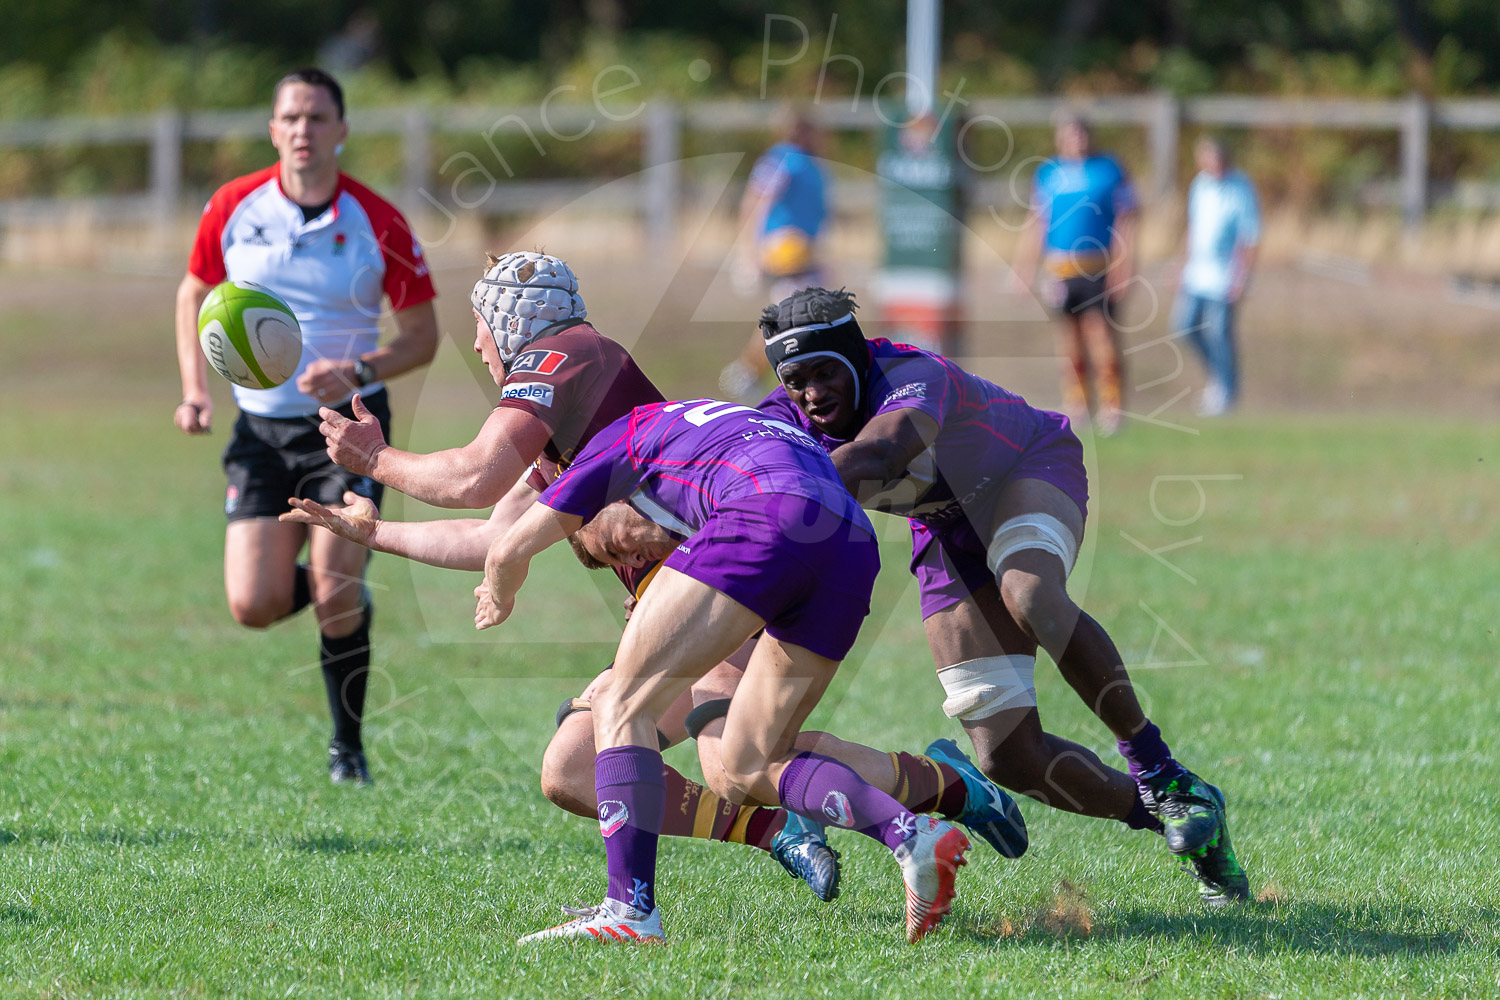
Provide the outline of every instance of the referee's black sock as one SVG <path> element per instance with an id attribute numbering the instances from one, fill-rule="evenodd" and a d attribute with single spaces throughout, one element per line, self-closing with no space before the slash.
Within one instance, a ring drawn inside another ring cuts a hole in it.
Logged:
<path id="1" fill-rule="evenodd" d="M 359 628 L 348 636 L 334 638 L 320 633 L 320 651 L 322 671 L 334 728 L 333 738 L 356 750 L 362 749 L 361 726 L 367 687 L 371 649 L 369 636 L 370 618 L 368 610 Z"/>
<path id="2" fill-rule="evenodd" d="M 283 618 L 294 616 L 307 607 L 311 602 L 311 597 L 308 566 L 300 563 L 294 567 L 294 579 L 292 595 L 292 607 Z"/>

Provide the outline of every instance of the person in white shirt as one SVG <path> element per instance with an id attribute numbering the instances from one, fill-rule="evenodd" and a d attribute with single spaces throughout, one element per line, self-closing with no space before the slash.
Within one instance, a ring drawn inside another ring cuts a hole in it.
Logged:
<path id="1" fill-rule="evenodd" d="M 1171 325 L 1176 335 L 1186 337 L 1202 357 L 1208 375 L 1199 410 L 1201 415 L 1219 415 L 1234 407 L 1240 394 L 1234 315 L 1255 263 L 1260 237 L 1261 221 L 1255 188 L 1243 171 L 1233 167 L 1223 142 L 1206 136 L 1198 141 L 1195 151 L 1199 170 L 1190 187 L 1188 201 L 1187 255 Z"/>
<path id="2" fill-rule="evenodd" d="M 328 771 L 334 783 L 369 783 L 361 731 L 370 660 L 371 603 L 362 579 L 370 551 L 321 527 L 279 522 L 291 496 L 337 505 L 349 491 L 380 504 L 382 486 L 367 476 L 352 474 L 332 462 L 319 429 L 322 406 L 348 417 L 377 419 L 390 437 L 385 380 L 428 364 L 439 344 L 433 285 L 419 244 L 397 209 L 338 168 L 347 131 L 342 90 L 334 78 L 314 67 L 287 74 L 276 86 L 269 131 L 279 162 L 222 186 L 205 207 L 176 302 L 176 342 L 183 395 L 173 414 L 174 424 L 189 436 L 209 433 L 214 411 L 197 326 L 198 309 L 214 286 L 227 279 L 255 281 L 280 295 L 294 311 L 303 331 L 303 353 L 295 376 L 274 389 L 233 389 L 240 412 L 222 460 L 226 478 L 225 590 L 231 616 L 241 625 L 262 630 L 312 604 L 319 626 L 319 656 L 333 722 Z M 380 345 L 379 319 L 383 300 L 389 301 L 397 336 Z"/>

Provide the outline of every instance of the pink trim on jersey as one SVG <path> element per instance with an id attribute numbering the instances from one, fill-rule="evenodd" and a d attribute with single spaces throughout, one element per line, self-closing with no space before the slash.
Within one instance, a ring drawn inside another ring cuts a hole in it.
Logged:
<path id="1" fill-rule="evenodd" d="M 754 473 L 725 460 L 712 459 L 674 460 L 658 459 L 654 461 L 657 466 L 675 466 L 680 467 L 713 465 L 727 467 L 750 480 L 758 493 L 765 493 Z"/>
<path id="2" fill-rule="evenodd" d="M 658 473 L 659 477 L 664 480 L 675 482 L 689 487 L 706 496 L 710 496 L 707 491 L 697 484 L 689 480 L 676 476 L 665 473 Z"/>

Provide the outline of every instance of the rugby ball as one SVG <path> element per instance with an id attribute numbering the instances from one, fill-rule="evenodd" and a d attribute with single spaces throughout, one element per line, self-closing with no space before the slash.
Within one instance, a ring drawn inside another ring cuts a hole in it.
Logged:
<path id="1" fill-rule="evenodd" d="M 198 316 L 200 345 L 210 365 L 223 377 L 239 386 L 254 389 L 267 389 L 283 384 L 297 371 L 303 347 L 300 325 L 289 305 L 268 288 L 248 281 L 230 280 L 215 286 L 204 301 Z"/>

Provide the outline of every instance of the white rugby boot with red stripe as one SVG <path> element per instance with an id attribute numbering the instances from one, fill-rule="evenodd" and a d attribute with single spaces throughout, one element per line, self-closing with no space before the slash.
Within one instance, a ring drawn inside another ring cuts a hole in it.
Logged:
<path id="1" fill-rule="evenodd" d="M 916 832 L 892 852 L 901 867 L 906 893 L 906 924 L 908 942 L 915 943 L 937 926 L 948 912 L 956 895 L 955 884 L 957 869 L 966 864 L 965 854 L 972 846 L 964 834 L 949 824 L 932 816 L 918 816 Z"/>
<path id="2" fill-rule="evenodd" d="M 564 913 L 574 918 L 559 925 L 521 937 L 517 943 L 523 944 L 544 940 L 578 938 L 591 939 L 606 943 L 665 943 L 665 938 L 661 923 L 659 909 L 654 909 L 648 914 L 643 914 L 633 907 L 607 897 L 600 906 L 590 908 L 562 907 Z"/>

